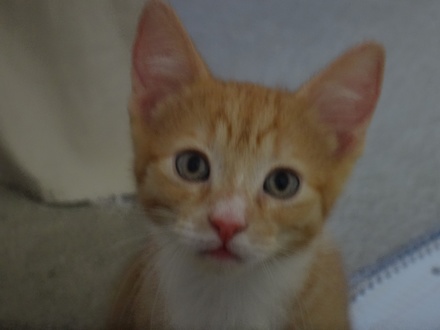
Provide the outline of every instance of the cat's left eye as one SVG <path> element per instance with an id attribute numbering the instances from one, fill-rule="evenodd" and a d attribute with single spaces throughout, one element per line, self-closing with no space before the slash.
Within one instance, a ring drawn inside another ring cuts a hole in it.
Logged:
<path id="1" fill-rule="evenodd" d="M 263 187 L 264 191 L 275 198 L 284 199 L 291 197 L 295 195 L 299 189 L 300 185 L 300 181 L 297 175 L 291 170 L 287 169 L 280 168 L 272 171 L 265 179 Z"/>
<path id="2" fill-rule="evenodd" d="M 189 150 L 178 154 L 175 161 L 175 166 L 176 170 L 180 177 L 186 180 L 191 181 L 204 181 L 209 178 L 210 170 L 209 164 L 207 158 L 201 153 L 197 151 Z"/>

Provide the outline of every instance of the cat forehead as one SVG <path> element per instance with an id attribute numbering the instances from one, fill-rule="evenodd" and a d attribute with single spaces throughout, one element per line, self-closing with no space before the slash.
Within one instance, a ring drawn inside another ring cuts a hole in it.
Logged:
<path id="1" fill-rule="evenodd" d="M 214 110 L 208 118 L 210 125 L 213 129 L 208 132 L 212 141 L 219 143 L 223 142 L 230 147 L 241 149 L 243 148 L 249 151 L 256 150 L 270 142 L 274 143 L 277 135 L 279 135 L 281 128 L 282 109 L 276 104 L 277 94 L 260 88 L 255 88 L 244 86 L 241 88 L 231 88 L 224 93 L 223 98 L 216 107 L 214 104 Z"/>
<path id="2" fill-rule="evenodd" d="M 274 143 L 280 143 L 283 138 L 283 133 L 294 133 L 295 129 L 293 127 L 298 106 L 293 95 L 251 84 L 233 83 L 212 83 L 207 86 L 201 85 L 188 89 L 180 98 L 176 98 L 176 105 L 169 109 L 170 120 L 174 121 L 174 130 L 187 133 L 197 138 L 209 139 L 213 143 L 223 143 L 235 148 L 257 148 L 270 141 Z"/>

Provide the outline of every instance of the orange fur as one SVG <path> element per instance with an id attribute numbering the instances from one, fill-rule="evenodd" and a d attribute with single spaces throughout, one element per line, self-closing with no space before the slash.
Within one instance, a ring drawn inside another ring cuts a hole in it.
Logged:
<path id="1" fill-rule="evenodd" d="M 351 50 L 294 93 L 245 83 L 219 81 L 212 77 L 171 8 L 157 0 L 148 2 L 141 19 L 133 52 L 133 91 L 130 106 L 131 124 L 135 158 L 134 168 L 139 198 L 145 210 L 152 231 L 151 240 L 130 269 L 112 313 L 110 324 L 114 329 L 209 329 L 245 329 L 250 321 L 252 328 L 301 329 L 348 329 L 347 300 L 344 276 L 339 255 L 327 238 L 323 226 L 328 215 L 362 149 L 365 133 L 379 95 L 384 63 L 383 47 L 374 43 L 366 43 Z M 234 195 L 245 207 L 244 221 L 246 225 L 232 243 L 241 260 L 216 260 L 201 254 L 198 246 L 217 239 L 208 219 L 219 201 L 227 201 Z M 181 277 L 199 278 L 222 288 L 210 298 L 211 287 L 200 287 L 200 301 L 224 301 L 225 310 L 199 310 L 193 321 L 180 316 L 173 297 L 185 297 L 187 305 L 197 305 L 199 298 L 174 285 L 180 275 L 172 275 L 174 264 L 180 267 Z M 210 178 L 202 182 L 189 182 L 178 176 L 175 167 L 176 156 L 183 150 L 197 150 L 209 160 Z M 288 168 L 298 175 L 301 186 L 295 195 L 286 199 L 276 199 L 263 190 L 263 183 L 273 168 Z M 235 281 L 266 283 L 258 272 L 274 272 L 273 277 L 292 284 L 292 288 L 276 288 L 278 283 L 273 283 L 273 292 L 261 292 L 250 284 L 249 292 L 222 294 L 235 285 Z M 265 313 L 263 297 L 267 294 L 279 307 L 279 311 L 268 311 L 267 315 L 276 319 L 255 321 L 242 315 L 253 311 Z M 259 298 L 249 300 L 255 307 L 244 307 L 241 314 L 230 307 L 239 299 L 245 300 L 254 296 Z M 208 323 L 217 317 L 222 320 L 221 313 L 225 313 L 222 324 Z M 171 246 L 177 252 L 165 253 Z M 285 269 L 294 270 L 285 276 Z"/>

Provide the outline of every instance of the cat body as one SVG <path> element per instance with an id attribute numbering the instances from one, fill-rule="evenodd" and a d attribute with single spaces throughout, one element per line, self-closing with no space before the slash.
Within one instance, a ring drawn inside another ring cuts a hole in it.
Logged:
<path id="1" fill-rule="evenodd" d="M 238 329 L 348 329 L 347 294 L 341 260 L 323 227 L 326 219 L 361 151 L 366 129 L 378 98 L 382 79 L 384 56 L 382 47 L 374 43 L 366 43 L 348 52 L 294 93 L 246 83 L 220 81 L 212 77 L 173 11 L 168 5 L 156 0 L 148 3 L 142 14 L 134 47 L 132 73 L 133 89 L 130 106 L 131 125 L 135 159 L 134 168 L 140 202 L 145 210 L 149 233 L 145 249 L 131 263 L 113 309 L 109 328 L 120 329 L 232 330 Z"/>

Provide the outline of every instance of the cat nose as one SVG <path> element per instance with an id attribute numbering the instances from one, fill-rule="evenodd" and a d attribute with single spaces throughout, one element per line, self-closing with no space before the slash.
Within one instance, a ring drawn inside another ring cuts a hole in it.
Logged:
<path id="1" fill-rule="evenodd" d="M 219 237 L 223 243 L 227 243 L 229 241 L 240 232 L 244 230 L 246 226 L 242 221 L 238 221 L 233 219 L 225 218 L 209 217 L 209 221 L 211 225 L 216 231 Z"/>

